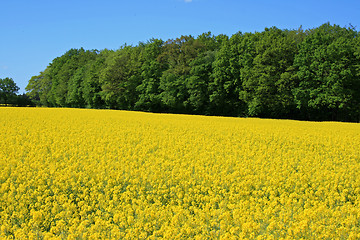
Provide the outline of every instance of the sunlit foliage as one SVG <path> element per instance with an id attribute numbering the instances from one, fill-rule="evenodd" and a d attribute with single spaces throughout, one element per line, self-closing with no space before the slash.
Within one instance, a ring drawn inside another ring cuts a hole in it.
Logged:
<path id="1" fill-rule="evenodd" d="M 35 108 L 0 108 L 0 239 L 244 239 L 360 239 L 360 125 L 352 123 L 314 122 L 194 116 L 103 110 L 57 109 Z"/>
<path id="2" fill-rule="evenodd" d="M 191 36 L 183 36 L 165 41 L 158 39 L 152 39 L 134 46 L 125 45 L 116 50 L 99 50 L 71 49 L 61 56 L 56 58 L 37 76 L 33 76 L 26 87 L 27 95 L 38 106 L 56 107 L 99 108 L 167 113 L 196 114 L 218 116 L 249 117 L 319 121 L 335 121 L 360 122 L 360 33 L 353 27 L 343 27 L 327 23 L 313 29 L 282 30 L 276 27 L 266 28 L 262 32 L 248 33 L 237 32 L 231 36 L 221 35 L 216 36 L 208 32 L 195 37 Z"/>

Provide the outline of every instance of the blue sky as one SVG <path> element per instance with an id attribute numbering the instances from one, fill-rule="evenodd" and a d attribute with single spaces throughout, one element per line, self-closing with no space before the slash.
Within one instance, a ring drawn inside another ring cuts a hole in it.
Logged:
<path id="1" fill-rule="evenodd" d="M 190 35 L 197 36 L 205 32 L 211 31 L 214 35 L 223 34 L 230 36 L 238 31 L 245 32 L 263 31 L 265 27 L 275 26 L 282 29 L 297 29 L 301 24 L 304 29 L 317 27 L 326 22 L 339 25 L 343 27 L 351 24 L 360 30 L 360 0 L 342 1 L 306 0 L 302 1 L 280 0 L 146 0 L 123 1 L 119 0 L 5 0 L 0 0 L 0 78 L 12 77 L 20 88 L 20 93 L 25 92 L 25 88 L 31 76 L 38 75 L 55 58 L 60 56 L 72 48 L 99 49 L 116 49 L 125 44 L 137 45 L 140 41 L 145 42 L 152 38 L 159 38 L 165 40 L 183 35 Z"/>

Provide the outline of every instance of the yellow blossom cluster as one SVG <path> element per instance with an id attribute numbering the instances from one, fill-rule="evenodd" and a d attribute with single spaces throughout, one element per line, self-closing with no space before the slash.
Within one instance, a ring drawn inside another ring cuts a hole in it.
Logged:
<path id="1" fill-rule="evenodd" d="M 180 115 L 104 110 L 28 108 L 10 108 L 0 108 L 0 239 L 7 239 L 337 239 L 360 239 L 360 125 L 355 123 L 307 122 L 283 120 L 232 118 Z"/>

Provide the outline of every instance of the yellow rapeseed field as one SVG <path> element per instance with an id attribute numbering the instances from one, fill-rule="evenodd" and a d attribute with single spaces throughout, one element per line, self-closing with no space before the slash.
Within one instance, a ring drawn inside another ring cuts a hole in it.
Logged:
<path id="1" fill-rule="evenodd" d="M 350 123 L 315 122 L 195 116 L 103 110 L 30 108 L 10 108 L 0 108 L 0 239 L 360 239 L 360 124 Z"/>

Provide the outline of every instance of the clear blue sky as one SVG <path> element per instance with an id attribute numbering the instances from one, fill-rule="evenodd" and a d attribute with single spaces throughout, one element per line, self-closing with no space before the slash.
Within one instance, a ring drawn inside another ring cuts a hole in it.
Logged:
<path id="1" fill-rule="evenodd" d="M 145 42 L 152 38 L 159 38 L 165 40 L 191 34 L 195 37 L 205 32 L 211 31 L 214 35 L 223 34 L 230 36 L 238 31 L 245 32 L 263 31 L 265 27 L 275 26 L 282 29 L 297 29 L 301 24 L 304 29 L 317 27 L 327 22 L 345 27 L 351 24 L 360 30 L 360 0 L 341 1 L 327 0 L 306 0 L 302 1 L 284 0 L 136 0 L 129 1 L 112 0 L 0 0 L 0 78 L 12 77 L 20 88 L 19 93 L 25 92 L 25 88 L 31 76 L 39 74 L 55 58 L 60 56 L 72 48 L 99 49 L 116 49 L 125 44 L 137 45 L 140 41 Z"/>

